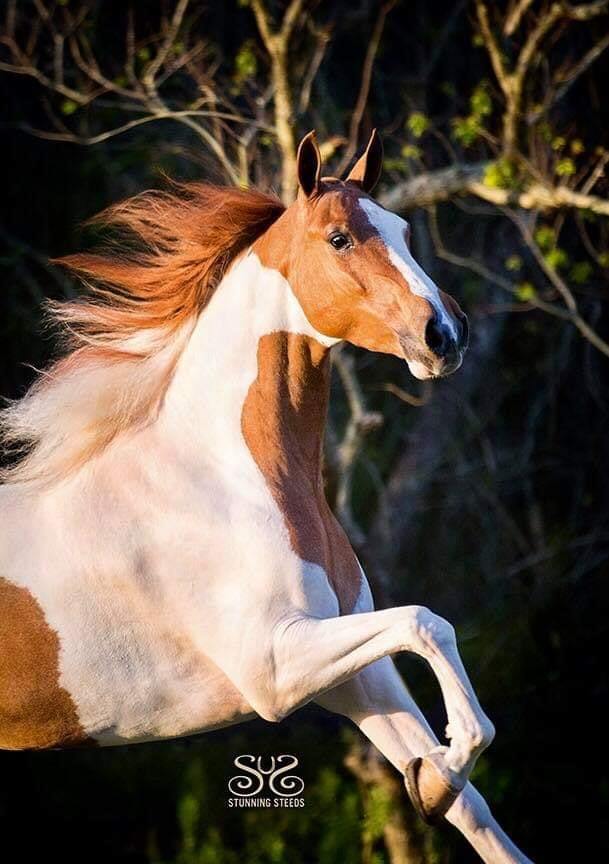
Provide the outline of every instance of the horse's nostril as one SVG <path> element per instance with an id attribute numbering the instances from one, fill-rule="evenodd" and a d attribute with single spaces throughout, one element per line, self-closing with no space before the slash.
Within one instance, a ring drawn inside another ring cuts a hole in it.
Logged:
<path id="1" fill-rule="evenodd" d="M 426 326 L 425 335 L 425 341 L 427 345 L 434 354 L 441 358 L 445 357 L 449 352 L 455 348 L 455 343 L 452 335 L 444 325 L 440 323 L 434 315 L 429 321 Z"/>

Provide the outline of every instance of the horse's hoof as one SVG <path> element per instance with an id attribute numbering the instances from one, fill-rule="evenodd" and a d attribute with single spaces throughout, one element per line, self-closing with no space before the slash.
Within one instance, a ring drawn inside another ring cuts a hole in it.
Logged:
<path id="1" fill-rule="evenodd" d="M 406 790 L 417 813 L 427 824 L 434 824 L 445 814 L 462 790 L 464 784 L 460 786 L 456 786 L 446 779 L 432 760 L 426 757 L 415 757 L 405 767 L 404 778 Z"/>

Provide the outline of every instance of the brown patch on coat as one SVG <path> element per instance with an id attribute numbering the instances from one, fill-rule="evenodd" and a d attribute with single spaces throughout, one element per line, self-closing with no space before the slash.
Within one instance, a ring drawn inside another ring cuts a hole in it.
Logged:
<path id="1" fill-rule="evenodd" d="M 293 549 L 301 559 L 317 564 L 325 570 L 339 602 L 341 614 L 352 612 L 361 588 L 361 571 L 355 555 L 343 530 L 332 513 L 325 498 L 321 471 L 323 436 L 328 404 L 330 367 L 327 349 L 315 340 L 299 334 L 276 332 L 261 337 L 258 346 L 258 375 L 250 388 L 242 409 L 242 429 L 245 440 L 274 497 L 284 516 Z"/>
<path id="2" fill-rule="evenodd" d="M 46 622 L 42 608 L 27 589 L 17 586 L 0 577 L 0 749 L 39 749 L 55 747 L 69 747 L 95 743 L 88 739 L 80 724 L 75 705 L 70 695 L 59 683 L 59 637 Z"/>

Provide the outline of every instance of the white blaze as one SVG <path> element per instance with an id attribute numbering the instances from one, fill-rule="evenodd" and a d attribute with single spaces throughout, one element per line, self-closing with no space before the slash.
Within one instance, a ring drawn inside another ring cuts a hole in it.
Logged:
<path id="1" fill-rule="evenodd" d="M 361 208 L 365 213 L 371 225 L 375 228 L 386 247 L 390 261 L 396 268 L 407 282 L 412 293 L 427 300 L 435 311 L 439 322 L 446 326 L 456 340 L 458 336 L 455 322 L 447 312 L 440 297 L 438 288 L 433 281 L 425 272 L 411 254 L 407 244 L 405 232 L 407 227 L 407 222 L 397 215 L 383 208 L 371 199 L 361 198 L 359 202 Z"/>

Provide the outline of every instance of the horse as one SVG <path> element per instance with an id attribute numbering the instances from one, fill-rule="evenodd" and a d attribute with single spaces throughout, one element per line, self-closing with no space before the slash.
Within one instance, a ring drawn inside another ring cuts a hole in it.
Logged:
<path id="1" fill-rule="evenodd" d="M 327 503 L 322 482 L 322 447 L 329 396 L 331 348 L 341 342 L 400 357 L 419 380 L 449 375 L 461 365 L 468 341 L 467 319 L 454 299 L 439 289 L 411 255 L 409 224 L 370 197 L 382 169 L 382 143 L 376 131 L 345 180 L 321 176 L 321 157 L 313 132 L 303 138 L 297 152 L 298 195 L 290 207 L 259 191 L 190 183 L 141 194 L 109 208 L 96 220 L 109 237 L 99 250 L 58 260 L 83 279 L 88 289 L 83 298 L 51 305 L 50 315 L 63 329 L 67 349 L 20 399 L 3 408 L 0 424 L 4 448 L 17 456 L 2 472 L 0 490 L 0 747 L 13 750 L 115 745 L 186 736 L 259 717 L 275 723 L 310 701 L 351 719 L 403 776 L 408 795 L 424 820 L 445 818 L 462 832 L 485 862 L 528 862 L 499 826 L 468 777 L 495 734 L 461 662 L 452 625 L 422 605 L 376 610 L 364 571 Z M 397 671 L 391 655 L 408 651 L 425 659 L 438 679 L 447 712 L 447 745 L 440 745 Z"/>

